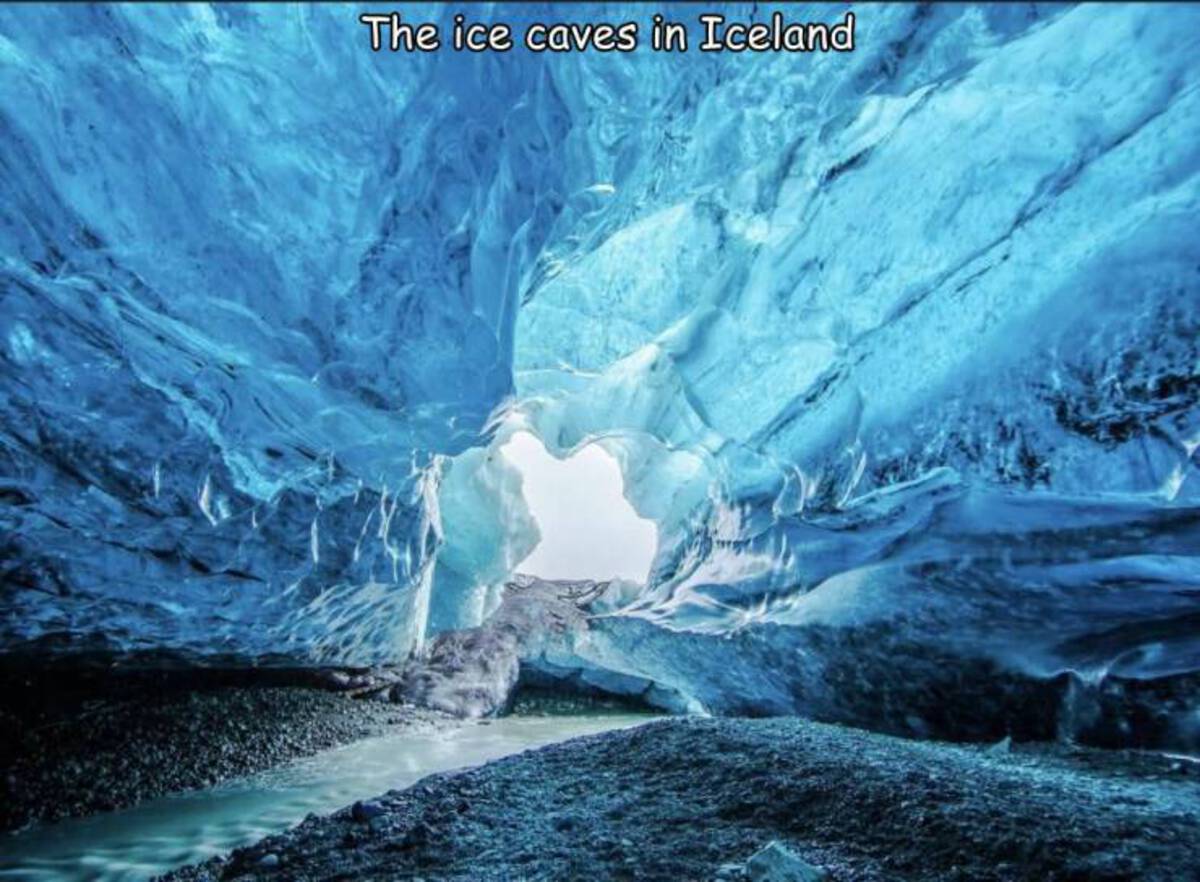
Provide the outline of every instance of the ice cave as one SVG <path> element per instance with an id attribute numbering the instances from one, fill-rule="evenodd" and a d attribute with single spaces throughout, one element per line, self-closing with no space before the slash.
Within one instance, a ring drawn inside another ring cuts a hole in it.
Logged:
<path id="1" fill-rule="evenodd" d="M 171 879 L 1200 880 L 1200 5 L 854 4 L 852 51 L 699 51 L 707 11 L 741 27 L 844 21 L 849 3 L 669 3 L 397 4 L 402 19 L 450 33 L 456 17 L 511 26 L 638 22 L 637 50 L 376 50 L 360 14 L 393 11 L 342 4 L 0 4 L 0 754 L 0 878 Z M 654 14 L 685 23 L 691 50 L 655 51 L 649 36 Z"/>

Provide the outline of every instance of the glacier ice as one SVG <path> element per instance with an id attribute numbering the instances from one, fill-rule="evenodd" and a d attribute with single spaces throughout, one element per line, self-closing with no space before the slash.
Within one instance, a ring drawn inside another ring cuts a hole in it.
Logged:
<path id="1" fill-rule="evenodd" d="M 349 37 L 357 22 L 319 9 L 206 6 L 150 9 L 114 6 L 94 9 L 12 8 L 0 19 L 3 227 L 4 446 L 5 646 L 40 640 L 239 656 L 283 654 L 330 660 L 394 656 L 424 632 L 438 524 L 430 500 L 442 458 L 473 446 L 490 411 L 511 391 L 512 293 L 500 285 L 512 240 L 538 241 L 529 217 L 553 194 L 554 166 L 541 186 L 527 176 L 527 155 L 547 151 L 563 130 L 552 102 L 536 111 L 542 124 L 515 138 L 530 72 L 497 68 L 484 78 L 483 61 L 407 65 L 375 58 Z"/>
<path id="2" fill-rule="evenodd" d="M 863 717 L 850 682 L 887 685 L 886 666 L 932 681 L 973 664 L 1049 683 L 1170 682 L 1172 726 L 1196 711 L 1197 634 L 1200 413 L 1200 62 L 1200 13 L 1188 7 L 948 4 L 864 8 L 853 54 L 374 54 L 365 49 L 356 10 L 319 6 L 7 7 L 0 11 L 0 609 L 0 647 L 52 651 L 168 651 L 194 656 L 360 663 L 404 656 L 432 632 L 481 624 L 539 535 L 499 447 L 519 424 L 560 457 L 596 443 L 620 462 L 630 505 L 658 523 L 660 546 L 648 583 L 623 593 L 555 663 L 650 682 L 692 708 Z M 480 7 L 479 18 L 642 19 L 642 6 Z M 771 4 L 735 4 L 726 17 L 769 19 Z M 449 19 L 452 8 L 414 7 L 408 17 Z M 907 698 L 896 718 L 925 716 Z"/>

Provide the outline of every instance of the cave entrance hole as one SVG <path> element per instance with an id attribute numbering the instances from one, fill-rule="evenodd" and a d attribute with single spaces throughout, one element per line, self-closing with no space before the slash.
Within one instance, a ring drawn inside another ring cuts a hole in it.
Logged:
<path id="1" fill-rule="evenodd" d="M 540 542 L 517 567 L 517 572 L 549 579 L 626 579 L 641 583 L 647 578 L 658 543 L 657 522 L 640 516 L 625 496 L 624 477 L 618 461 L 597 442 L 586 444 L 562 460 L 551 454 L 536 435 L 524 430 L 515 433 L 500 447 L 502 456 L 522 474 L 523 497 L 542 534 Z"/>

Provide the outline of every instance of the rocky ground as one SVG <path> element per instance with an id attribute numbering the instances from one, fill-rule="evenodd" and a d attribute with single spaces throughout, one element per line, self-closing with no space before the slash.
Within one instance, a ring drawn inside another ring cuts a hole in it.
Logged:
<path id="1" fill-rule="evenodd" d="M 312 818 L 287 833 L 165 878 L 174 882 L 205 880 L 421 879 L 426 880 L 711 880 L 715 879 L 948 880 L 1196 880 L 1200 872 L 1200 768 L 1188 759 L 1052 745 L 959 746 L 907 740 L 791 718 L 753 720 L 678 718 L 522 753 L 463 773 L 434 776 L 403 792 L 393 792 L 325 818 Z"/>
<path id="2" fill-rule="evenodd" d="M 166 793 L 209 786 L 223 780 L 243 776 L 358 739 L 406 727 L 449 724 L 444 715 L 380 701 L 362 700 L 329 687 L 354 687 L 340 671 L 323 688 L 282 684 L 305 679 L 283 675 L 143 672 L 98 678 L 94 672 L 5 672 L 0 697 L 0 829 L 123 807 Z"/>

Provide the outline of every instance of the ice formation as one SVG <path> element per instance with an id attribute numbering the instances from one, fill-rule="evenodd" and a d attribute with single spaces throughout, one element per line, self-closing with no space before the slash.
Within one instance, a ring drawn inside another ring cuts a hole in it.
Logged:
<path id="1" fill-rule="evenodd" d="M 401 657 L 434 631 L 479 625 L 539 536 L 499 446 L 528 427 L 558 456 L 598 443 L 621 463 L 630 504 L 660 530 L 652 577 L 608 610 L 575 655 L 597 669 L 656 682 L 708 710 L 811 710 L 833 669 L 869 679 L 898 657 L 939 669 L 976 663 L 1034 678 L 1159 683 L 1170 726 L 1200 727 L 1193 692 L 1176 685 L 1199 670 L 1200 214 L 1200 10 L 1179 6 L 954 5 L 864 7 L 853 53 L 370 53 L 354 11 L 336 7 L 10 7 L 0 10 L 0 521 L 3 646 L 354 662 Z M 641 20 L 644 6 L 476 7 L 480 19 Z M 747 3 L 724 10 L 728 19 L 768 21 L 775 7 Z M 419 7 L 410 16 L 448 20 L 453 10 Z M 786 4 L 788 18 L 830 11 Z"/>

